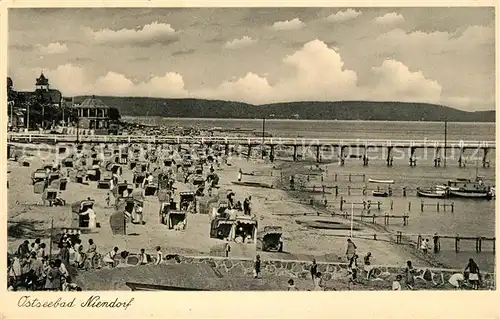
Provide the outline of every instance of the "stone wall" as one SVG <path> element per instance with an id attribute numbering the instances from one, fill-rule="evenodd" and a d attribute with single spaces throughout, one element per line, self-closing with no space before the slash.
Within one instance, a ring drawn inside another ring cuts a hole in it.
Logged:
<path id="1" fill-rule="evenodd" d="M 207 264 L 218 271 L 223 276 L 245 277 L 253 274 L 253 259 L 237 259 L 221 257 L 207 256 L 184 256 L 176 255 L 167 257 L 166 263 L 187 264 Z M 261 264 L 262 275 L 267 277 L 296 278 L 306 279 L 310 278 L 310 261 L 290 260 L 263 260 Z M 438 285 L 443 284 L 447 284 L 449 277 L 455 273 L 462 273 L 464 269 L 444 269 L 424 267 L 417 267 L 415 279 Z M 347 264 L 343 263 L 325 262 L 317 262 L 318 266 L 318 271 L 322 273 L 323 279 L 327 281 L 345 279 L 347 275 Z M 372 280 L 379 281 L 392 282 L 398 274 L 403 275 L 405 269 L 400 266 L 382 265 L 372 265 Z M 490 289 L 494 289 L 495 285 L 495 277 L 494 273 L 482 273 L 483 283 L 483 288 Z M 126 259 L 119 262 L 120 266 L 131 265 L 137 264 L 138 260 L 135 255 L 130 255 Z M 367 275 L 363 271 L 361 275 Z"/>

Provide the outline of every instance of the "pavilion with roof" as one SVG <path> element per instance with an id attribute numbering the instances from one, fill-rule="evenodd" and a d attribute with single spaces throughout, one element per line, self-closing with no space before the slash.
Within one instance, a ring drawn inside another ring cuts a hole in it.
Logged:
<path id="1" fill-rule="evenodd" d="M 112 108 L 93 96 L 88 98 L 87 98 L 81 103 L 74 106 L 76 108 L 79 121 L 79 127 L 84 129 L 99 130 L 108 130 L 110 127 L 110 123 L 109 110 Z"/>

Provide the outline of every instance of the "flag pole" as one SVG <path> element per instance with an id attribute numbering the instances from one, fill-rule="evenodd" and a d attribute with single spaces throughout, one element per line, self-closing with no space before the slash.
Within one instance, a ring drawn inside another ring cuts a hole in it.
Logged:
<path id="1" fill-rule="evenodd" d="M 352 239 L 353 227 L 353 207 L 354 203 L 351 203 L 351 219 L 350 236 Z"/>

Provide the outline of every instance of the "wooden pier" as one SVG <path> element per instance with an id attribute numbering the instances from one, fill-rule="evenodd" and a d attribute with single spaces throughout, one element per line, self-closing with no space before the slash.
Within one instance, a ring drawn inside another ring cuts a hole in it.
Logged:
<path id="1" fill-rule="evenodd" d="M 436 168 L 441 161 L 441 152 L 450 149 L 459 149 L 458 167 L 464 167 L 464 151 L 469 150 L 475 150 L 483 152 L 482 161 L 483 167 L 489 167 L 488 152 L 496 147 L 495 141 L 468 141 L 414 140 L 394 140 L 390 141 L 384 140 L 337 139 L 291 138 L 269 137 L 214 137 L 196 136 L 192 137 L 184 136 L 149 136 L 127 135 L 70 135 L 48 134 L 16 133 L 8 132 L 8 142 L 27 143 L 43 143 L 47 144 L 70 143 L 119 144 L 152 144 L 157 145 L 161 144 L 174 145 L 202 145 L 206 146 L 219 145 L 224 145 L 226 154 L 229 154 L 230 146 L 248 149 L 246 155 L 250 156 L 252 148 L 258 146 L 270 150 L 270 159 L 275 159 L 275 148 L 280 147 L 293 148 L 293 160 L 297 161 L 299 147 L 302 151 L 302 159 L 309 155 L 320 164 L 325 149 L 332 150 L 337 154 L 340 165 L 344 166 L 350 150 L 356 149 L 356 154 L 361 153 L 364 167 L 368 165 L 368 152 L 372 149 L 385 149 L 387 153 L 386 160 L 387 166 L 393 166 L 393 150 L 398 149 L 406 149 L 410 151 L 409 166 L 417 165 L 415 154 L 416 149 L 433 149 Z"/>

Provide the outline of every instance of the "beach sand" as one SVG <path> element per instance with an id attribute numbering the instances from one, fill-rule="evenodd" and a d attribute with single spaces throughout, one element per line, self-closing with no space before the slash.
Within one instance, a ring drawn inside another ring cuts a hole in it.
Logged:
<path id="1" fill-rule="evenodd" d="M 193 255 L 209 255 L 212 248 L 221 246 L 225 241 L 209 238 L 209 216 L 204 214 L 190 214 L 186 231 L 171 231 L 159 223 L 158 213 L 160 205 L 156 196 L 146 197 L 144 212 L 145 225 L 127 224 L 127 235 L 121 236 L 112 235 L 109 225 L 109 217 L 114 211 L 114 207 L 106 207 L 105 201 L 107 190 L 98 190 L 95 181 L 88 185 L 69 183 L 67 190 L 62 192 L 61 197 L 68 203 L 64 207 L 46 207 L 35 205 L 41 202 L 41 196 L 33 193 L 30 177 L 32 172 L 46 163 L 50 163 L 50 153 L 44 153 L 45 161 L 39 158 L 32 158 L 30 167 L 23 167 L 15 162 L 9 162 L 9 187 L 8 194 L 9 208 L 8 215 L 9 227 L 8 248 L 10 252 L 14 252 L 23 240 L 41 237 L 47 243 L 52 220 L 55 228 L 69 227 L 71 218 L 71 203 L 90 197 L 96 201 L 95 209 L 100 227 L 91 233 L 81 235 L 85 246 L 89 237 L 94 240 L 100 252 L 104 254 L 115 246 L 122 250 L 137 252 L 142 248 L 153 255 L 155 246 L 161 246 L 165 253 L 175 253 Z M 268 225 L 283 226 L 284 253 L 268 253 L 258 252 L 262 258 L 273 258 L 310 260 L 315 257 L 318 261 L 345 261 L 346 238 L 330 236 L 328 234 L 347 235 L 349 230 L 311 230 L 297 224 L 294 217 L 275 215 L 281 213 L 309 213 L 317 210 L 300 203 L 285 190 L 243 186 L 231 184 L 237 180 L 237 173 L 240 168 L 244 173 L 255 172 L 254 176 L 243 175 L 243 181 L 277 184 L 281 172 L 272 168 L 278 165 L 258 159 L 233 158 L 229 160 L 229 165 L 216 170 L 220 178 L 220 190 L 231 189 L 236 193 L 236 199 L 241 201 L 248 196 L 252 196 L 252 212 L 258 216 L 259 229 Z M 355 227 L 362 227 L 361 233 L 380 232 L 379 240 L 354 239 L 360 256 L 371 251 L 373 264 L 404 265 L 407 260 L 413 260 L 416 266 L 434 265 L 425 259 L 416 259 L 409 249 L 380 240 L 388 237 L 379 226 L 374 226 L 373 230 L 363 224 L 355 223 Z M 257 253 L 254 244 L 232 244 L 231 256 L 253 258 Z M 132 181 L 132 172 L 125 168 L 122 179 Z M 330 220 L 348 225 L 349 221 L 338 216 Z M 176 183 L 178 190 L 189 189 L 188 185 Z M 300 220 L 315 219 L 304 215 Z"/>

